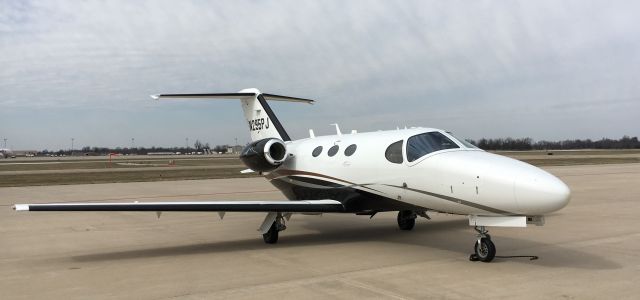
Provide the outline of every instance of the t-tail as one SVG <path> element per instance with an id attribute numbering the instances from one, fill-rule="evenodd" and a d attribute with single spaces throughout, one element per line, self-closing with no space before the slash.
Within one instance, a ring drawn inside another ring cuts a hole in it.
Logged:
<path id="1" fill-rule="evenodd" d="M 153 99 L 176 98 L 213 99 L 236 99 L 240 100 L 253 142 L 270 138 L 276 138 L 285 141 L 291 141 L 290 137 L 266 100 L 275 101 L 299 102 L 312 104 L 314 100 L 263 93 L 254 88 L 242 90 L 236 93 L 218 93 L 196 94 L 168 94 L 152 95 Z"/>
<path id="2" fill-rule="evenodd" d="M 239 158 L 252 170 L 259 172 L 268 172 L 274 170 L 284 163 L 288 156 L 286 141 L 287 142 L 292 140 L 266 101 L 269 100 L 307 103 L 312 104 L 314 100 L 262 93 L 258 89 L 252 88 L 242 90 L 236 93 L 191 94 L 164 94 L 151 96 L 155 99 L 170 98 L 220 99 L 236 99 L 240 100 L 250 132 L 252 142 L 243 148 Z"/>

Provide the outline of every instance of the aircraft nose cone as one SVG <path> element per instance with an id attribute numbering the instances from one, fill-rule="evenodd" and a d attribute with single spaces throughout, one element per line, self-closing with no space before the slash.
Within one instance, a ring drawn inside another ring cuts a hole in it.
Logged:
<path id="1" fill-rule="evenodd" d="M 532 215 L 535 214 L 544 214 L 559 210 L 568 204 L 571 194 L 569 187 L 563 182 L 555 176 L 536 168 L 536 170 L 520 176 L 515 180 L 515 194 L 519 207 L 524 213 Z"/>

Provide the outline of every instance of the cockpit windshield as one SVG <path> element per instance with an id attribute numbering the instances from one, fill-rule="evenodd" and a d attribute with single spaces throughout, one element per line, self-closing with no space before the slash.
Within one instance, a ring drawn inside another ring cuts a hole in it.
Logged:
<path id="1" fill-rule="evenodd" d="M 441 150 L 459 148 L 458 145 L 440 132 L 434 131 L 413 136 L 408 139 L 406 152 L 408 161 L 411 162 L 416 160 L 430 153 Z"/>

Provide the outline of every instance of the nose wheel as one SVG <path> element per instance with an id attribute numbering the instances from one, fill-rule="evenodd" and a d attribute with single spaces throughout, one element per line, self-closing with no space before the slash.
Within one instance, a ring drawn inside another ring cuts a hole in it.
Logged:
<path id="1" fill-rule="evenodd" d="M 477 226 L 473 228 L 478 232 L 478 238 L 474 246 L 474 254 L 471 254 L 469 258 L 471 261 L 475 261 L 490 262 L 494 259 L 496 252 L 496 248 L 494 244 L 491 240 L 491 238 L 484 226 Z"/>

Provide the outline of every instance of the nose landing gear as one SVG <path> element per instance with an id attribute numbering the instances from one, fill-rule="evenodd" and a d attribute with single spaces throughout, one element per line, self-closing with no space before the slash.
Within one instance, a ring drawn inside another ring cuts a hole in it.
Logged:
<path id="1" fill-rule="evenodd" d="M 491 238 L 484 226 L 475 226 L 474 228 L 478 233 L 478 238 L 474 246 L 474 252 L 476 253 L 470 255 L 469 260 L 474 261 L 490 262 L 494 259 L 496 252 L 496 248 L 494 244 L 491 240 Z"/>

